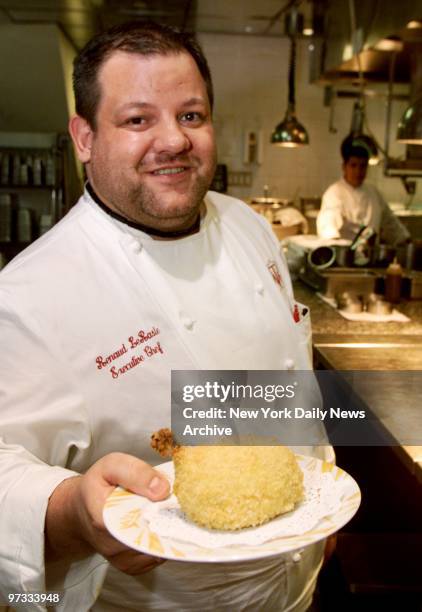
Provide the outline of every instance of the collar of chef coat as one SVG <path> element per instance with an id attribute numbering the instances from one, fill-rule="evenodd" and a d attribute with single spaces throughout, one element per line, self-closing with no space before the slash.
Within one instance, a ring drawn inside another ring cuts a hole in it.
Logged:
<path id="1" fill-rule="evenodd" d="M 137 241 L 156 241 L 157 239 L 146 232 L 125 223 L 108 214 L 104 209 L 97 204 L 90 194 L 86 187 L 85 188 L 83 196 L 86 202 L 101 218 L 122 232 L 134 237 Z M 197 233 L 205 231 L 206 225 L 210 222 L 211 218 L 215 218 L 215 211 L 211 205 L 204 199 L 200 207 L 200 227 L 198 232 L 177 238 L 173 238 L 168 240 L 164 239 L 159 242 L 171 242 L 175 240 L 184 240 L 196 235 Z"/>

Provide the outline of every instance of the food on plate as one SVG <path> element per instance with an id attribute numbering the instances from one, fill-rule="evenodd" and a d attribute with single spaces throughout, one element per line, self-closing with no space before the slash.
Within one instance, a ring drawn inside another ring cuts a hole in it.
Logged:
<path id="1" fill-rule="evenodd" d="M 233 530 L 261 525 L 279 515 L 291 511 L 304 498 L 303 475 L 294 454 L 289 448 L 282 446 L 175 446 L 170 429 L 163 429 L 153 434 L 151 444 L 163 457 L 173 457 L 175 472 L 174 492 L 183 511 L 189 519 L 204 527 L 222 530 Z"/>

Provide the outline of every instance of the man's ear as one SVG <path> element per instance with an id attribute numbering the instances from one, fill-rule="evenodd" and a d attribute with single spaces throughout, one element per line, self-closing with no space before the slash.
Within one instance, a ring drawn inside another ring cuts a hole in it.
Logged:
<path id="1" fill-rule="evenodd" d="M 79 160 L 83 163 L 89 162 L 91 158 L 91 149 L 93 134 L 93 130 L 87 121 L 78 115 L 74 115 L 69 122 L 69 131 L 73 141 Z"/>

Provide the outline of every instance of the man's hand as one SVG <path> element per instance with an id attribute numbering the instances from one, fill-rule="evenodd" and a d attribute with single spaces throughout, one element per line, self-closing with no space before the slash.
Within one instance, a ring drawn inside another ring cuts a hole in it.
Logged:
<path id="1" fill-rule="evenodd" d="M 105 557 L 110 563 L 123 572 L 133 575 L 141 574 L 152 569 L 162 562 L 162 559 L 142 554 L 125 546 L 112 537 L 105 528 L 102 516 L 103 507 L 107 498 L 115 486 L 119 485 L 135 493 L 156 501 L 166 498 L 170 491 L 169 483 L 163 475 L 142 460 L 123 453 L 111 453 L 98 461 L 83 475 L 65 480 L 54 490 L 49 500 L 45 523 L 46 559 L 51 560 L 62 558 L 80 558 L 96 551 Z"/>

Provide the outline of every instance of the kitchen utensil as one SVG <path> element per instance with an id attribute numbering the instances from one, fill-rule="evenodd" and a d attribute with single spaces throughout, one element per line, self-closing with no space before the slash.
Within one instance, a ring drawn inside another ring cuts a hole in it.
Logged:
<path id="1" fill-rule="evenodd" d="M 365 294 L 374 290 L 375 284 L 377 277 L 372 271 L 352 268 L 338 268 L 334 267 L 324 270 L 320 270 L 311 266 L 307 258 L 304 272 L 300 274 L 300 278 L 314 289 L 320 292 L 327 297 L 334 298 L 335 295 L 343 291 L 353 290 L 358 294 Z"/>
<path id="2" fill-rule="evenodd" d="M 381 267 L 387 267 L 389 263 L 393 261 L 396 254 L 396 250 L 395 248 L 383 243 L 380 243 L 374 247 L 373 252 L 373 257 L 372 262 L 373 260 L 374 265 Z"/>
<path id="3" fill-rule="evenodd" d="M 350 246 L 350 248 L 352 251 L 357 249 L 358 245 L 367 244 L 370 239 L 374 236 L 374 230 L 369 226 L 362 225 L 357 233 Z"/>
<path id="4" fill-rule="evenodd" d="M 422 299 L 422 272 L 418 271 L 413 271 L 407 275 L 407 279 L 409 283 L 409 295 L 410 299 Z"/>
<path id="5" fill-rule="evenodd" d="M 352 267 L 354 260 L 354 256 L 353 252 L 348 245 L 335 245 L 336 257 L 336 264 L 340 267 Z"/>
<path id="6" fill-rule="evenodd" d="M 381 296 L 377 296 L 377 299 L 368 302 L 366 308 L 367 312 L 372 314 L 383 315 L 391 314 L 393 308 L 391 303 L 384 300 Z"/>
<path id="7" fill-rule="evenodd" d="M 336 295 L 336 300 L 338 309 L 351 313 L 358 313 L 363 311 L 363 305 L 361 299 L 355 294 L 345 291 Z"/>
<path id="8" fill-rule="evenodd" d="M 319 270 L 323 270 L 330 267 L 335 263 L 336 259 L 336 252 L 334 247 L 330 246 L 321 246 L 311 250 L 308 255 L 308 261 L 311 266 Z"/>

